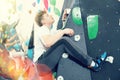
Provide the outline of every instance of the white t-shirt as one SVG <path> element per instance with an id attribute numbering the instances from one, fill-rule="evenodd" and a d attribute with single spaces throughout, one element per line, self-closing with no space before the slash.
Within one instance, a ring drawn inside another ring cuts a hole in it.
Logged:
<path id="1" fill-rule="evenodd" d="M 33 60 L 35 63 L 38 59 L 47 49 L 43 44 L 44 43 L 45 45 L 45 42 L 43 41 L 41 36 L 49 34 L 51 34 L 50 29 L 49 31 L 48 27 L 44 26 L 40 27 L 37 25 L 35 25 L 34 30 L 34 47 L 35 45 L 34 50 L 34 55 Z"/>

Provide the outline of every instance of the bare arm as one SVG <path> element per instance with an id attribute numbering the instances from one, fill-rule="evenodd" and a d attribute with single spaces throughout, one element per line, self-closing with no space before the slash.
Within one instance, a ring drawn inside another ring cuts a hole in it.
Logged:
<path id="1" fill-rule="evenodd" d="M 59 30 L 56 34 L 53 35 L 49 34 L 51 35 L 46 35 L 42 36 L 42 40 L 44 45 L 46 46 L 44 47 L 50 47 L 54 44 L 65 34 L 72 36 L 74 33 L 74 31 L 72 29 L 68 28 L 67 28 L 63 30 Z"/>

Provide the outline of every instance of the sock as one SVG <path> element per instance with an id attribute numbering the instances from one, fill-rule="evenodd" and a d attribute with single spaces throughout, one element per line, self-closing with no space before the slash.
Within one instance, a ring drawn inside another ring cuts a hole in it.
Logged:
<path id="1" fill-rule="evenodd" d="M 98 67 L 98 64 L 96 62 L 92 61 L 90 66 L 93 67 Z"/>

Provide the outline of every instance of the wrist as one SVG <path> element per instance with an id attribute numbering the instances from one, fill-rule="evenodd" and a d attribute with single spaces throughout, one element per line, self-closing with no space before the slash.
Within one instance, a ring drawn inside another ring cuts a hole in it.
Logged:
<path id="1" fill-rule="evenodd" d="M 61 31 L 63 35 L 65 34 L 65 30 L 64 29 L 62 30 Z"/>

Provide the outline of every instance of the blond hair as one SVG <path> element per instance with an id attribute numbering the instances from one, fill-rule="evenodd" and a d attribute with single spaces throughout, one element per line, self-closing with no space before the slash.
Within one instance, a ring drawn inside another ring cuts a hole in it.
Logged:
<path id="1" fill-rule="evenodd" d="M 38 25 L 41 26 L 43 25 L 41 21 L 42 21 L 43 17 L 43 15 L 47 12 L 45 11 L 41 11 L 37 13 L 35 17 L 35 20 Z"/>

